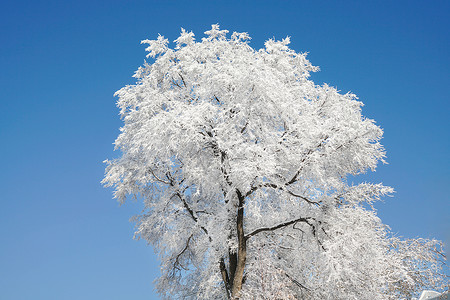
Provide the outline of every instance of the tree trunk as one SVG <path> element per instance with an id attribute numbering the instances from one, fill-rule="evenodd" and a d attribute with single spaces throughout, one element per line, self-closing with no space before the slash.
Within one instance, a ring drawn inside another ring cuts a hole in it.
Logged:
<path id="1" fill-rule="evenodd" d="M 232 281 L 232 286 L 231 293 L 232 299 L 239 299 L 239 294 L 242 288 L 244 272 L 246 261 L 247 250 L 246 247 L 246 239 L 244 235 L 244 198 L 238 189 L 237 191 L 238 199 L 239 199 L 239 203 L 237 217 L 237 227 L 238 243 L 237 260 L 236 267 Z"/>

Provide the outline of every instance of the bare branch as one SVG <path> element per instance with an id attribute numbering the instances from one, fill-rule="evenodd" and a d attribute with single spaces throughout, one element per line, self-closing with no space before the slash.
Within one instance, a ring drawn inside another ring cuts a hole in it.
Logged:
<path id="1" fill-rule="evenodd" d="M 247 121 L 243 128 L 242 128 L 240 132 L 241 132 L 241 134 L 244 132 L 247 127 L 248 123 L 248 121 Z"/>
<path id="2" fill-rule="evenodd" d="M 319 205 L 322 202 L 320 201 L 316 202 L 308 199 L 308 198 L 305 197 L 294 193 L 286 189 L 284 189 L 287 193 L 295 197 L 301 198 L 303 200 L 311 204 Z"/>
<path id="3" fill-rule="evenodd" d="M 286 276 L 288 278 L 295 284 L 301 288 L 307 290 L 311 290 L 305 286 L 301 284 L 296 280 L 290 276 L 286 273 L 284 273 Z"/>
<path id="4" fill-rule="evenodd" d="M 172 84 L 173 84 L 179 88 L 183 88 L 175 81 L 176 80 L 172 78 Z"/>
<path id="5" fill-rule="evenodd" d="M 183 77 L 180 73 L 179 75 L 184 85 L 185 88 L 187 86 Z"/>
<path id="6" fill-rule="evenodd" d="M 189 246 L 190 240 L 192 239 L 193 235 L 194 234 L 191 234 L 188 239 L 184 248 L 183 249 L 175 258 L 174 268 L 179 269 L 178 266 L 185 270 L 187 270 L 187 268 L 182 265 L 179 261 L 180 257 L 185 253 Z"/>
<path id="7" fill-rule="evenodd" d="M 224 282 L 227 296 L 227 300 L 231 298 L 231 292 L 230 279 L 225 265 L 224 258 L 222 257 L 219 264 L 223 282 Z"/>
<path id="8" fill-rule="evenodd" d="M 148 169 L 149 171 L 157 181 L 158 181 L 165 184 L 170 185 L 170 182 L 165 181 L 159 178 L 150 167 Z"/>
<path id="9" fill-rule="evenodd" d="M 264 183 L 262 184 L 257 186 L 253 186 L 245 195 L 246 198 L 259 188 L 264 187 L 269 187 L 280 190 L 284 191 L 289 194 L 293 196 L 301 199 L 309 203 L 310 204 L 318 205 L 322 202 L 320 201 L 316 202 L 309 199 L 304 196 L 296 194 L 286 188 L 287 186 L 286 184 L 281 186 L 271 183 Z"/>
<path id="10" fill-rule="evenodd" d="M 272 231 L 274 231 L 281 228 L 286 227 L 290 225 L 295 224 L 299 222 L 303 222 L 306 223 L 311 226 L 314 227 L 314 225 L 309 221 L 313 219 L 308 217 L 306 218 L 298 218 L 294 220 L 289 221 L 270 227 L 266 227 L 260 228 L 246 235 L 245 238 L 248 239 L 253 236 L 261 232 Z"/>

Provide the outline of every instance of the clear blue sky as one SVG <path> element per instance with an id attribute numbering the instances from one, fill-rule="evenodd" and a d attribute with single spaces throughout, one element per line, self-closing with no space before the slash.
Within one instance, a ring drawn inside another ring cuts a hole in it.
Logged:
<path id="1" fill-rule="evenodd" d="M 344 92 L 353 91 L 365 104 L 363 114 L 376 120 L 385 131 L 383 142 L 387 150 L 389 165 L 380 166 L 377 172 L 366 176 L 368 180 L 392 186 L 397 190 L 395 197 L 377 205 L 381 218 L 398 234 L 407 237 L 427 237 L 450 241 L 449 163 L 450 35 L 450 1 L 123 1 L 6 1 L 0 5 L 0 96 L 2 116 L 0 120 L 0 189 L 0 299 L 62 299 L 159 299 L 153 291 L 152 281 L 159 272 L 157 259 L 145 242 L 132 240 L 134 226 L 127 220 L 142 209 L 140 204 L 131 202 L 121 207 L 112 199 L 112 191 L 100 186 L 104 170 L 103 159 L 117 157 L 112 145 L 121 125 L 113 93 L 124 85 L 133 83 L 131 75 L 144 60 L 145 52 L 139 40 L 156 37 L 159 32 L 174 41 L 182 27 L 195 32 L 199 38 L 214 22 L 231 31 L 246 31 L 253 37 L 252 46 L 260 48 L 267 38 L 291 36 L 293 49 L 308 53 L 312 63 L 321 67 L 321 71 L 312 77 L 316 83 L 326 82 Z"/>

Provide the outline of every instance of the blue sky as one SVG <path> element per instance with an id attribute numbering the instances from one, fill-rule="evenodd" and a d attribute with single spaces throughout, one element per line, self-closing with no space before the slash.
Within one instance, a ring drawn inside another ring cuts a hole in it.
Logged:
<path id="1" fill-rule="evenodd" d="M 118 157 L 112 145 L 121 125 L 113 93 L 124 85 L 133 83 L 131 76 L 146 57 L 139 40 L 156 38 L 158 32 L 174 41 L 182 27 L 195 32 L 198 38 L 216 22 L 229 31 L 247 31 L 252 38 L 252 46 L 260 49 L 266 39 L 291 36 L 293 50 L 309 53 L 310 61 L 322 69 L 311 78 L 317 83 L 327 82 L 343 91 L 356 93 L 365 104 L 362 114 L 374 119 L 385 131 L 383 142 L 390 164 L 380 166 L 376 173 L 368 174 L 364 179 L 392 186 L 396 189 L 395 197 L 377 205 L 380 217 L 398 234 L 407 237 L 427 237 L 450 241 L 449 163 L 450 35 L 450 1 L 94 1 L 3 1 L 0 7 L 0 80 L 2 117 L 0 121 L 0 157 L 2 169 L 0 176 L 0 299 L 159 299 L 153 291 L 152 281 L 159 273 L 157 258 L 145 242 L 132 240 L 134 225 L 127 220 L 142 210 L 141 205 L 131 201 L 120 207 L 112 198 L 112 191 L 100 186 L 104 171 L 103 159 Z"/>

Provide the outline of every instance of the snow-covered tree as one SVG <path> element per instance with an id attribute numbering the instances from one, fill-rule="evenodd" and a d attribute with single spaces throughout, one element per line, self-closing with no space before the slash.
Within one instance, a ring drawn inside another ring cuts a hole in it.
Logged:
<path id="1" fill-rule="evenodd" d="M 114 146 L 123 153 L 119 159 L 108 161 L 104 185 L 115 187 L 115 197 L 122 202 L 130 195 L 144 199 L 146 210 L 137 218 L 137 236 L 148 241 L 160 255 L 162 273 L 156 287 L 163 297 L 189 299 L 394 299 L 410 296 L 425 287 L 440 289 L 446 280 L 440 273 L 441 242 L 431 240 L 402 240 L 392 235 L 376 215 L 371 203 L 393 192 L 392 188 L 368 183 L 349 185 L 346 177 L 375 169 L 379 162 L 384 162 L 385 153 L 380 141 L 383 132 L 374 121 L 361 116 L 362 103 L 351 93 L 342 94 L 330 85 L 317 85 L 309 79 L 310 73 L 319 70 L 306 59 L 306 55 L 289 49 L 289 37 L 280 41 L 268 40 L 264 49 L 255 50 L 247 44 L 251 37 L 246 33 L 234 33 L 227 37 L 228 31 L 214 24 L 200 41 L 196 41 L 192 32 L 183 31 L 176 40 L 174 50 L 168 47 L 169 41 L 160 35 L 156 40 L 144 40 L 153 63 L 146 63 L 135 72 L 136 84 L 124 87 L 116 93 L 124 124 Z"/>

